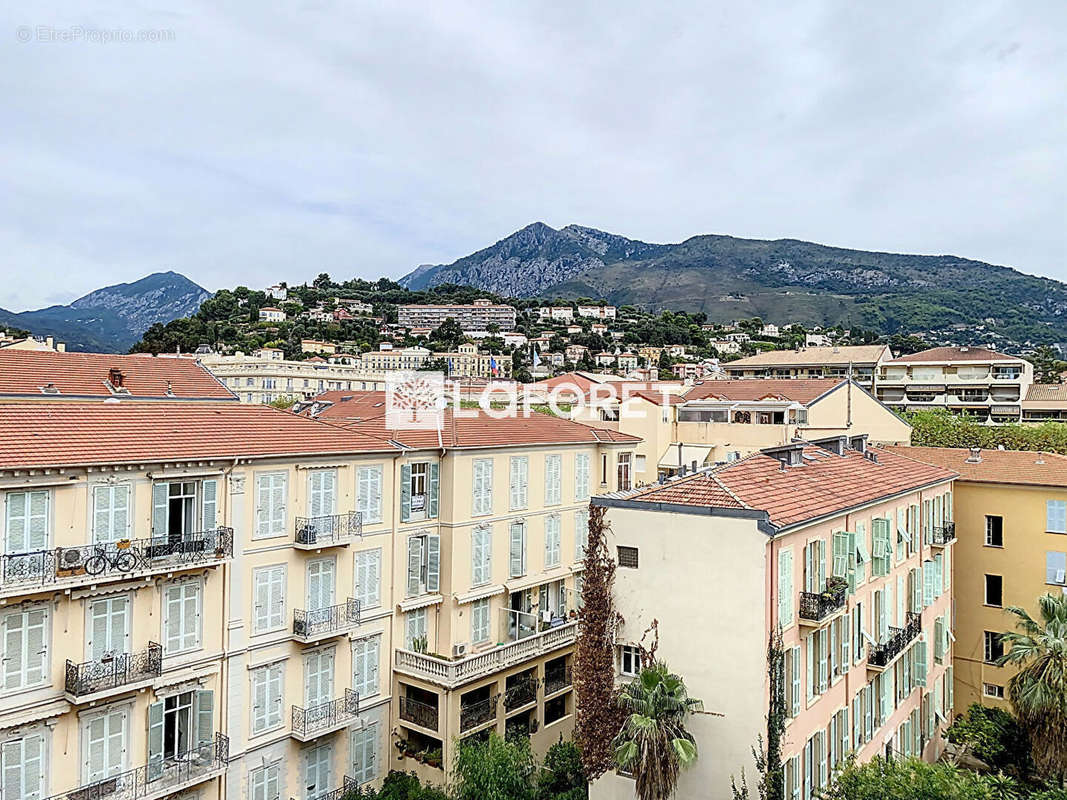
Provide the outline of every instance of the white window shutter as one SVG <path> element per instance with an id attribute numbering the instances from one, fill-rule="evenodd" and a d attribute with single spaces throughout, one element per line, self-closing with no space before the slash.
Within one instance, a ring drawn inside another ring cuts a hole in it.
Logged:
<path id="1" fill-rule="evenodd" d="M 408 540 L 407 587 L 407 596 L 414 596 L 420 594 L 422 582 L 421 577 L 423 557 L 423 538 L 416 536 L 411 536 Z"/>

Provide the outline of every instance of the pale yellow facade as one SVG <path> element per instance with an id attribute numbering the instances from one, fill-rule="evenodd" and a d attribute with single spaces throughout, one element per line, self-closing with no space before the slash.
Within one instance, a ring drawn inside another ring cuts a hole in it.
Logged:
<path id="1" fill-rule="evenodd" d="M 279 400 L 307 400 L 325 391 L 338 390 L 384 390 L 385 377 L 383 372 L 370 370 L 355 356 L 353 364 L 342 364 L 286 360 L 274 356 L 281 351 L 270 353 L 260 351 L 261 355 L 219 355 L 213 354 L 201 356 L 199 361 L 244 403 L 266 404 Z"/>

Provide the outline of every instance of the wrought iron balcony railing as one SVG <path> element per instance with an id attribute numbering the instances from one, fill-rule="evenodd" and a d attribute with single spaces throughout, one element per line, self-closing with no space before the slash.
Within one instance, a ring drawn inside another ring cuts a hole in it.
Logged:
<path id="1" fill-rule="evenodd" d="M 356 780 L 348 776 L 343 776 L 343 781 L 342 786 L 330 791 L 310 795 L 310 800 L 340 800 L 350 793 L 355 794 L 359 788 Z M 291 796 L 290 800 L 298 800 Z"/>
<path id="2" fill-rule="evenodd" d="M 347 631 L 360 622 L 360 602 L 349 597 L 344 603 L 320 609 L 307 610 L 301 609 L 294 609 L 293 635 L 300 638 L 310 638 L 328 636 Z"/>
<path id="3" fill-rule="evenodd" d="M 798 614 L 801 619 L 813 622 L 820 622 L 846 606 L 848 586 L 846 582 L 838 578 L 829 578 L 826 583 L 826 588 L 821 592 L 799 592 Z"/>
<path id="4" fill-rule="evenodd" d="M 554 694 L 571 686 L 573 682 L 572 671 L 572 667 L 568 664 L 564 669 L 550 672 L 546 671 L 544 682 L 545 692 L 546 695 Z"/>
<path id="5" fill-rule="evenodd" d="M 921 632 L 921 615 L 908 611 L 906 624 L 903 628 L 889 627 L 890 634 L 886 642 L 876 645 L 869 646 L 868 657 L 868 666 L 878 669 L 884 669 L 900 655 Z"/>
<path id="6" fill-rule="evenodd" d="M 129 654 L 118 654 L 98 660 L 76 664 L 69 660 L 66 661 L 65 676 L 65 692 L 75 697 L 80 697 L 118 688 L 160 676 L 162 671 L 162 648 L 160 644 L 150 642 L 146 650 Z"/>
<path id="7" fill-rule="evenodd" d="M 320 547 L 326 547 L 348 543 L 354 537 L 362 535 L 362 513 L 353 511 L 344 514 L 326 515 L 310 517 L 297 517 L 295 523 L 295 540 L 298 545 Z"/>
<path id="8" fill-rule="evenodd" d="M 400 719 L 411 722 L 429 730 L 438 731 L 438 720 L 439 714 L 437 706 L 422 702 L 409 697 L 400 696 Z"/>
<path id="9" fill-rule="evenodd" d="M 212 740 L 173 757 L 164 757 L 152 760 L 147 764 L 47 798 L 47 800 L 152 800 L 165 797 L 172 793 L 221 774 L 229 760 L 229 738 L 221 733 L 216 733 Z M 0 790 L 0 798 L 8 799 L 7 786 Z M 11 787 L 15 792 L 9 797 L 18 797 L 16 787 Z"/>
<path id="10" fill-rule="evenodd" d="M 330 701 L 306 708 L 296 706 L 292 706 L 292 732 L 298 737 L 310 737 L 332 729 L 353 719 L 359 713 L 359 694 L 349 689 L 345 689 L 344 696 Z"/>
<path id="11" fill-rule="evenodd" d="M 83 584 L 99 580 L 210 563 L 233 557 L 233 528 L 221 527 L 210 530 L 178 535 L 56 548 L 25 553 L 3 554 L 0 558 L 0 586 L 9 587 L 45 586 L 55 584 Z"/>
<path id="12" fill-rule="evenodd" d="M 956 533 L 955 522 L 944 522 L 942 526 L 934 526 L 931 531 L 931 544 L 937 546 L 942 546 L 947 544 L 956 539 Z"/>
<path id="13" fill-rule="evenodd" d="M 496 718 L 496 711 L 499 695 L 493 695 L 487 698 L 467 704 L 461 704 L 460 717 L 460 732 L 465 732 L 488 722 Z"/>
<path id="14" fill-rule="evenodd" d="M 517 681 L 505 691 L 504 696 L 505 710 L 510 711 L 536 701 L 539 680 L 533 677 L 525 677 Z"/>

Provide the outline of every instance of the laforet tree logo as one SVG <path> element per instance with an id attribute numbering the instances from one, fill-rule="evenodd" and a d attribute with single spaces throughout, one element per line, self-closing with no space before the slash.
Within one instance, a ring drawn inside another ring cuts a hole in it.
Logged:
<path id="1" fill-rule="evenodd" d="M 443 372 L 430 371 L 388 371 L 386 375 L 386 417 L 388 428 L 396 429 L 440 430 L 443 426 L 445 402 L 445 385 Z"/>

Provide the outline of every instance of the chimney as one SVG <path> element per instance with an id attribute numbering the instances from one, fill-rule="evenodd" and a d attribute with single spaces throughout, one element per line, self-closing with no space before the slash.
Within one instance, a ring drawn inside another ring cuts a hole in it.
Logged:
<path id="1" fill-rule="evenodd" d="M 108 379 L 111 385 L 115 388 L 119 388 L 123 387 L 124 375 L 118 367 L 110 367 L 108 375 Z"/>
<path id="2" fill-rule="evenodd" d="M 66 347 L 65 343 L 60 343 L 56 345 L 56 349 L 57 351 L 62 353 L 66 352 Z"/>
<path id="3" fill-rule="evenodd" d="M 965 463 L 982 463 L 981 451 L 981 447 L 970 447 L 970 456 L 966 459 Z"/>
<path id="4" fill-rule="evenodd" d="M 47 336 L 45 340 L 46 345 L 48 349 L 54 349 L 54 338 L 51 336 Z"/>

